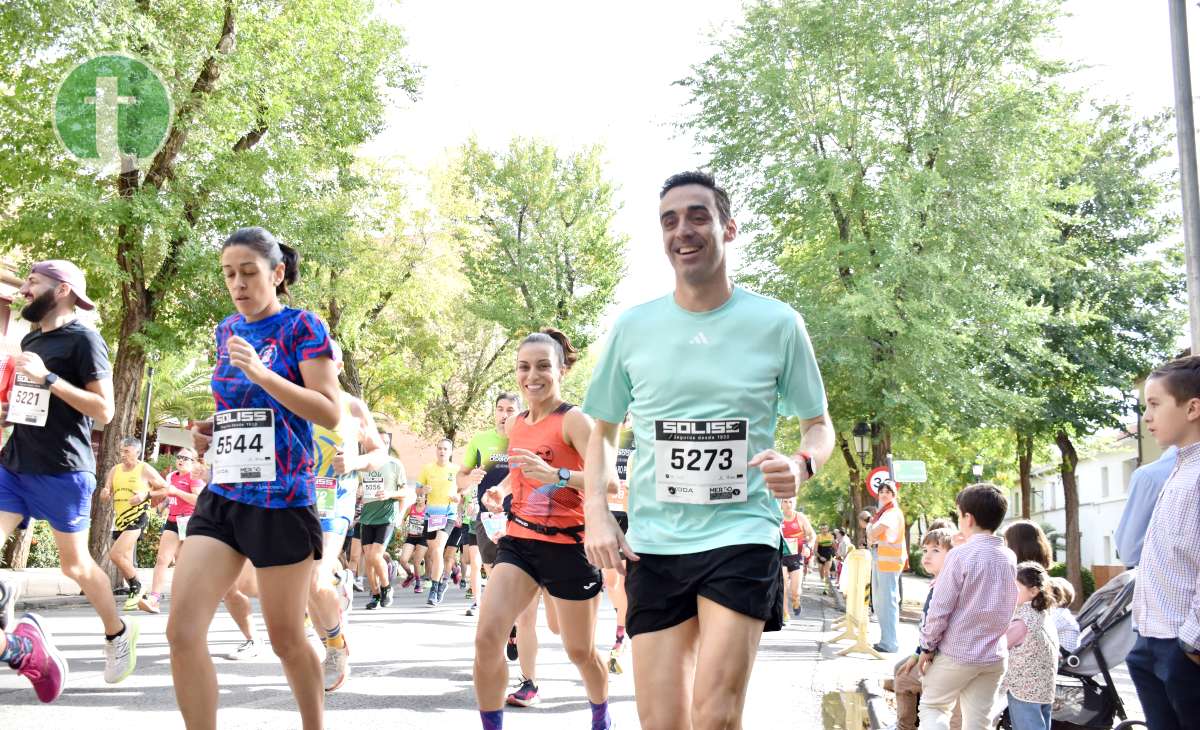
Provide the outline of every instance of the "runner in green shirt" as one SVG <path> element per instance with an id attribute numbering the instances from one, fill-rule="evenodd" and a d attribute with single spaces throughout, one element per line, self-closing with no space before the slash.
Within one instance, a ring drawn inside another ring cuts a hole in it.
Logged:
<path id="1" fill-rule="evenodd" d="M 360 521 L 366 571 L 373 598 L 365 607 L 369 610 L 391 606 L 393 592 L 389 580 L 387 565 L 384 554 L 390 542 L 396 520 L 404 508 L 404 504 L 412 499 L 412 490 L 407 488 L 404 466 L 392 455 L 378 471 L 360 472 L 364 503 Z"/>

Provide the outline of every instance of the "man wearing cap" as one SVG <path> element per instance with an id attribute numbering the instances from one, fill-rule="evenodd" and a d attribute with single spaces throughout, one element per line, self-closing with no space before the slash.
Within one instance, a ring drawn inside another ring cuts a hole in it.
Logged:
<path id="1" fill-rule="evenodd" d="M 90 444 L 93 422 L 108 423 L 114 415 L 113 388 L 107 346 L 97 332 L 77 321 L 76 307 L 92 310 L 95 304 L 87 297 L 84 273 L 69 261 L 53 260 L 36 263 L 19 292 L 27 301 L 21 313 L 35 328 L 21 340 L 21 354 L 14 359 L 15 379 L 9 401 L 1 413 L 12 425 L 12 433 L 0 454 L 0 543 L 17 528 L 27 527 L 31 519 L 44 519 L 51 525 L 64 574 L 80 585 L 104 624 L 105 681 L 112 683 L 124 680 L 135 669 L 138 628 L 134 621 L 123 622 L 113 602 L 109 578 L 94 562 L 87 547 L 91 500 L 96 484 L 96 461 Z M 38 615 L 27 614 L 1 638 L 0 659 L 29 679 L 42 702 L 51 702 L 62 693 L 67 673 L 66 661 L 44 634 Z"/>

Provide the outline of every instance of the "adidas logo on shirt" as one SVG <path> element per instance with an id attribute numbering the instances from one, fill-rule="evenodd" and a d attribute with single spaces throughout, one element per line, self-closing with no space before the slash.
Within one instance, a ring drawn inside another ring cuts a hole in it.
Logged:
<path id="1" fill-rule="evenodd" d="M 710 340 L 709 340 L 702 331 L 696 334 L 689 342 L 694 345 L 706 345 L 710 344 Z"/>

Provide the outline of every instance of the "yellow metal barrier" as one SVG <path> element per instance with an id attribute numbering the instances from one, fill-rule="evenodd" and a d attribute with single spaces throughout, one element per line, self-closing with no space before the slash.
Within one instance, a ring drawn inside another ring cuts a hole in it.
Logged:
<path id="1" fill-rule="evenodd" d="M 868 637 L 869 625 L 869 617 L 867 603 L 867 592 L 871 579 L 871 555 L 869 551 L 854 548 L 846 557 L 843 566 L 840 587 L 845 596 L 847 610 L 845 616 L 834 625 L 843 629 L 841 634 L 830 641 L 835 643 L 847 640 L 854 641 L 852 645 L 838 652 L 839 657 L 852 653 L 864 653 L 883 660 L 882 655 L 873 649 Z"/>

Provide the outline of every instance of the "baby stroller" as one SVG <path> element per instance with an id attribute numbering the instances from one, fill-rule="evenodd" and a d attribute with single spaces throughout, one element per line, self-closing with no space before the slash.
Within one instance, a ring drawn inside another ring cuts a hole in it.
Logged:
<path id="1" fill-rule="evenodd" d="M 1118 717 L 1121 723 L 1115 727 L 1122 729 L 1145 724 L 1138 721 L 1128 721 L 1124 706 L 1109 671 L 1123 662 L 1137 640 L 1132 624 L 1132 599 L 1137 571 L 1127 571 L 1115 577 L 1086 600 L 1077 617 L 1080 630 L 1078 646 L 1073 653 L 1063 650 L 1056 683 L 1056 696 L 1052 710 L 1052 727 L 1057 730 L 1110 729 Z M 1010 727 L 1006 710 L 1000 724 L 1006 728 Z"/>

